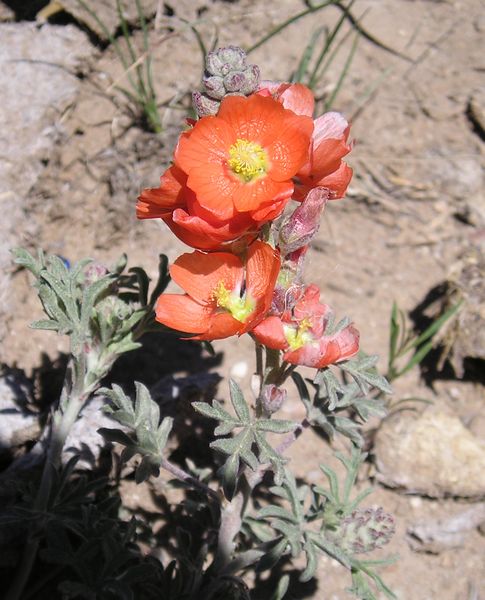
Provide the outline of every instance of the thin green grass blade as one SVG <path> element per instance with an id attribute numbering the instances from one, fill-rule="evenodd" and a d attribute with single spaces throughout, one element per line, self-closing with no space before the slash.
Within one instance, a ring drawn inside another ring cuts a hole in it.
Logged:
<path id="1" fill-rule="evenodd" d="M 131 61 L 131 67 L 137 63 L 138 58 L 132 43 L 127 21 L 124 15 L 121 0 L 117 0 L 116 3 L 118 15 L 120 21 L 122 33 L 126 43 Z M 147 92 L 143 75 L 143 69 L 141 64 L 136 64 L 135 71 L 137 76 L 138 84 L 137 92 L 140 96 L 140 102 L 143 107 L 147 97 Z"/>
<path id="2" fill-rule="evenodd" d="M 129 65 L 119 44 L 115 37 L 109 31 L 105 24 L 89 6 L 82 0 L 77 0 L 78 4 L 93 18 L 101 29 L 108 40 L 113 47 L 125 71 L 131 86 L 139 94 L 136 84 L 129 71 Z"/>
<path id="3" fill-rule="evenodd" d="M 311 6 L 307 9 L 291 17 L 279 25 L 253 45 L 246 49 L 246 53 L 249 54 L 264 44 L 287 27 L 307 15 L 318 11 L 327 6 L 335 5 L 338 0 L 327 0 L 317 5 Z"/>
<path id="4" fill-rule="evenodd" d="M 360 34 L 356 33 L 353 43 L 346 61 L 344 67 L 341 72 L 335 88 L 330 96 L 325 103 L 325 111 L 329 111 L 333 105 L 338 94 L 342 86 L 347 75 L 351 65 L 356 52 Z"/>
<path id="5" fill-rule="evenodd" d="M 312 90 L 315 85 L 319 78 L 320 79 L 321 75 L 317 76 L 318 71 L 321 65 L 332 45 L 335 39 L 346 19 L 348 12 L 356 0 L 352 0 L 349 4 L 332 31 L 327 37 L 325 44 L 316 62 L 313 70 L 309 80 L 309 86 Z"/>
<path id="6" fill-rule="evenodd" d="M 374 94 L 378 90 L 380 86 L 395 68 L 389 67 L 386 69 L 368 85 L 360 96 L 349 118 L 349 122 L 354 122 L 361 112 L 363 108 L 367 102 Z"/>
<path id="7" fill-rule="evenodd" d="M 403 354 L 410 350 L 419 346 L 435 335 L 439 331 L 446 321 L 452 317 L 456 313 L 463 303 L 463 299 L 459 302 L 451 307 L 430 325 L 424 332 L 409 343 L 405 347 L 402 351 L 402 355 Z"/>
<path id="8" fill-rule="evenodd" d="M 315 48 L 317 42 L 322 33 L 327 32 L 326 26 L 322 26 L 313 32 L 312 36 L 303 53 L 296 70 L 294 75 L 292 78 L 292 83 L 298 83 L 303 82 L 304 78 L 307 73 L 309 63 L 313 55 Z"/>
<path id="9" fill-rule="evenodd" d="M 136 4 L 139 21 L 142 29 L 143 37 L 143 43 L 144 51 L 146 56 L 145 60 L 146 74 L 146 80 L 150 97 L 150 98 L 154 100 L 156 99 L 156 95 L 153 84 L 152 72 L 151 63 L 151 54 L 149 40 L 149 34 L 147 24 L 140 2 L 140 0 L 136 0 Z"/>
<path id="10" fill-rule="evenodd" d="M 398 307 L 396 302 L 394 301 L 392 306 L 390 322 L 390 328 L 389 351 L 389 359 L 388 363 L 389 369 L 391 369 L 395 359 L 397 351 L 397 342 L 399 337 L 400 329 L 398 317 Z"/>

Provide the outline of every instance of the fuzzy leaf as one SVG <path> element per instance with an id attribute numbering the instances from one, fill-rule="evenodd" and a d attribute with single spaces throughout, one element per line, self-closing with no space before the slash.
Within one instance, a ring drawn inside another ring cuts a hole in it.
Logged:
<path id="1" fill-rule="evenodd" d="M 287 433 L 295 430 L 299 423 L 287 420 L 269 419 L 260 419 L 255 422 L 255 426 L 257 430 L 266 432 L 279 433 Z"/>
<path id="2" fill-rule="evenodd" d="M 317 396 L 319 398 L 325 397 L 328 398 L 328 410 L 333 412 L 339 403 L 339 398 L 338 393 L 343 391 L 342 385 L 329 367 L 318 372 L 313 382 L 319 385 Z M 322 386 L 326 392 L 324 396 L 321 396 Z"/>
<path id="3" fill-rule="evenodd" d="M 343 371 L 349 373 L 359 386 L 364 394 L 368 392 L 369 386 L 374 387 L 387 394 L 392 394 L 392 389 L 386 379 L 377 373 L 375 366 L 379 356 L 371 355 L 368 356 L 363 354 L 353 359 L 337 364 Z"/>
<path id="4" fill-rule="evenodd" d="M 250 420 L 250 412 L 245 400 L 242 392 L 240 388 L 236 382 L 231 378 L 229 382 L 230 388 L 230 394 L 231 402 L 238 417 L 241 423 L 248 423 Z"/>
<path id="5" fill-rule="evenodd" d="M 237 483 L 237 479 L 239 468 L 240 463 L 238 454 L 234 454 L 228 458 L 222 469 L 222 476 L 223 490 L 225 495 L 228 500 L 232 500 L 236 489 Z"/>

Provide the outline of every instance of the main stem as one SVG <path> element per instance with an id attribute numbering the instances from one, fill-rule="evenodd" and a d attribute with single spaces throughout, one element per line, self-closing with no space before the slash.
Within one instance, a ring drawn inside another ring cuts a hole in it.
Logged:
<path id="1" fill-rule="evenodd" d="M 227 503 L 221 511 L 221 521 L 218 538 L 218 545 L 213 567 L 219 572 L 224 569 L 231 562 L 235 547 L 235 539 L 240 530 L 246 509 L 253 490 L 261 482 L 268 465 L 262 465 L 255 471 L 247 474 L 247 469 L 243 468 L 240 473 L 246 472 L 246 476 L 239 479 L 239 489 L 231 501 Z M 262 352 L 262 346 L 254 339 L 256 352 L 256 373 L 261 382 L 260 396 L 256 402 L 255 413 L 257 418 L 261 417 L 264 411 L 261 400 L 261 395 L 264 385 L 270 383 L 282 385 L 293 369 L 292 365 L 288 368 L 286 363 L 280 364 L 280 351 L 266 348 L 266 365 L 263 367 Z M 289 447 L 301 435 L 302 431 L 310 425 L 305 419 L 295 430 L 286 436 L 282 443 L 278 446 L 277 451 L 281 453 Z"/>
<path id="2" fill-rule="evenodd" d="M 45 512 L 52 489 L 53 473 L 60 465 L 63 448 L 68 435 L 81 409 L 89 396 L 95 388 L 96 384 L 84 386 L 84 371 L 82 377 L 82 381 L 79 380 L 81 368 L 77 358 L 73 357 L 73 363 L 69 368 L 69 372 L 73 374 L 73 380 L 72 387 L 67 376 L 61 396 L 66 399 L 64 411 L 61 404 L 52 416 L 51 431 L 46 458 L 37 495 L 34 502 L 34 511 L 40 513 Z M 20 600 L 31 573 L 39 547 L 40 539 L 34 532 L 28 536 L 21 560 L 16 574 L 8 592 L 5 600 Z"/>

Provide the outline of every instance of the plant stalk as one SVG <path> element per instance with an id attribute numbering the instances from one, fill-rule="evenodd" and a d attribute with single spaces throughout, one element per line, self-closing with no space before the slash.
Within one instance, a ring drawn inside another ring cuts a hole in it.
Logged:
<path id="1" fill-rule="evenodd" d="M 83 380 L 79 380 L 82 359 L 72 357 L 73 365 L 68 368 L 68 373 L 74 374 L 74 381 L 71 387 L 70 378 L 66 376 L 60 404 L 53 415 L 46 459 L 44 465 L 40 483 L 33 507 L 35 512 L 46 512 L 52 488 L 53 472 L 60 466 L 63 447 L 71 429 L 87 399 L 97 386 L 98 381 L 84 387 L 84 371 Z M 40 539 L 35 532 L 31 532 L 27 540 L 16 574 L 7 594 L 5 600 L 21 600 L 24 590 L 29 578 L 37 555 Z M 65 411 L 61 406 L 65 404 Z M 72 387 L 70 391 L 66 388 Z"/>

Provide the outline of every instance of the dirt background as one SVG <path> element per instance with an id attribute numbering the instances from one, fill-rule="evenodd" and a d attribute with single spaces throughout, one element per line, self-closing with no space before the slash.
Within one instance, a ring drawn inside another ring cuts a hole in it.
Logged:
<path id="1" fill-rule="evenodd" d="M 483 110 L 485 5 L 481 0 L 356 0 L 352 10 L 372 36 L 394 53 L 362 37 L 349 74 L 334 106 L 351 119 L 355 147 L 349 159 L 355 173 L 346 199 L 328 206 L 321 229 L 310 252 L 306 280 L 320 285 L 324 299 L 342 315 L 350 315 L 361 332 L 362 348 L 381 357 L 381 366 L 385 371 L 389 331 L 389 316 L 393 300 L 410 313 L 471 254 L 479 258 L 485 237 Z M 108 264 L 126 251 L 132 264 L 141 264 L 155 277 L 158 253 L 165 252 L 172 262 L 185 248 L 159 222 L 136 222 L 134 208 L 140 189 L 155 185 L 168 163 L 188 105 L 187 91 L 197 87 L 201 73 L 201 56 L 195 37 L 182 20 L 197 21 L 201 35 L 209 42 L 217 30 L 220 45 L 235 44 L 248 47 L 283 20 L 306 7 L 297 0 L 270 2 L 259 0 L 166 2 L 155 32 L 150 21 L 156 90 L 162 106 L 163 134 L 153 135 L 133 124 L 115 84 L 124 84 L 123 69 L 112 48 L 104 45 L 69 15 L 57 13 L 43 29 L 45 34 L 37 58 L 49 61 L 50 45 L 67 28 L 78 28 L 83 51 L 68 70 L 76 80 L 75 91 L 50 119 L 57 131 L 30 186 L 21 192 L 14 205 L 20 213 L 10 231 L 9 241 L 55 253 L 75 261 L 88 255 Z M 475 526 L 465 533 L 459 545 L 434 552 L 416 552 L 406 532 L 415 522 L 449 518 L 484 500 L 485 484 L 471 498 L 444 491 L 445 498 L 434 498 L 432 493 L 409 494 L 413 489 L 392 490 L 381 484 L 372 463 L 362 475 L 362 486 L 370 481 L 378 486 L 372 501 L 397 516 L 397 533 L 388 550 L 401 558 L 383 572 L 385 580 L 401 600 L 468 600 L 485 598 L 484 537 Z M 29 321 L 40 316 L 40 307 L 26 275 L 9 267 L 11 275 L 1 283 L 5 298 L 1 361 L 28 373 L 49 373 L 66 347 L 59 337 L 27 329 Z M 467 362 L 459 379 L 448 364 L 437 374 L 434 361 L 425 372 L 415 369 L 395 383 L 394 400 L 416 395 L 432 402 L 435 409 L 449 411 L 471 430 L 478 445 L 485 443 L 485 416 L 482 363 Z M 250 339 L 214 343 L 221 362 L 186 353 L 176 356 L 157 348 L 145 380 L 151 384 L 167 373 L 193 371 L 207 366 L 225 376 L 231 374 L 247 386 L 253 363 Z M 334 23 L 341 13 L 331 8 L 303 18 L 251 55 L 267 79 L 288 80 L 315 28 Z M 292 597 L 346 600 L 347 575 L 333 560 L 321 559 L 318 581 L 294 590 Z M 309 435 L 290 450 L 296 472 L 310 483 L 323 481 L 317 465 L 331 454 L 318 437 Z M 349 38 L 317 89 L 317 94 L 329 93 L 339 76 L 351 42 Z M 33 10 L 24 14 L 14 3 L 0 4 L 0 15 L 5 22 L 32 17 Z M 7 133 L 13 139 L 26 133 L 21 113 L 16 121 L 9 123 Z M 130 504 L 143 503 L 143 490 L 130 489 Z M 289 401 L 283 416 L 297 417 L 301 409 Z M 409 413 L 396 416 L 406 425 Z M 133 29 L 134 40 L 140 41 L 140 31 Z M 218 396 L 226 394 L 223 383 Z"/>

